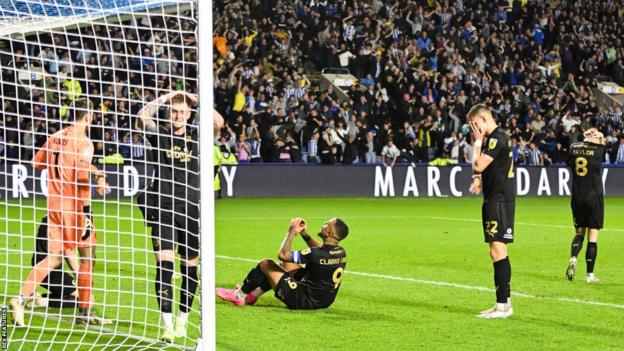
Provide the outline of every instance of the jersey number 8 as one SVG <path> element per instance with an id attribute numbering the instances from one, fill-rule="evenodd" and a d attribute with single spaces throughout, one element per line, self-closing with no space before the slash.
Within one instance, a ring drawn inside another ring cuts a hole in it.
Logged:
<path id="1" fill-rule="evenodd" d="M 587 175 L 588 171 L 587 164 L 588 166 L 588 161 L 585 157 L 580 157 L 575 159 L 575 173 L 579 176 L 583 177 L 583 176 Z"/>

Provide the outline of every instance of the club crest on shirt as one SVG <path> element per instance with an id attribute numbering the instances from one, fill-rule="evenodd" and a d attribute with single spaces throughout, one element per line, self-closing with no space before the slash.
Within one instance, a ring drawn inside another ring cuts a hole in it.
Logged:
<path id="1" fill-rule="evenodd" d="M 488 149 L 492 150 L 493 149 L 495 148 L 497 143 L 497 139 L 491 138 L 488 143 Z"/>

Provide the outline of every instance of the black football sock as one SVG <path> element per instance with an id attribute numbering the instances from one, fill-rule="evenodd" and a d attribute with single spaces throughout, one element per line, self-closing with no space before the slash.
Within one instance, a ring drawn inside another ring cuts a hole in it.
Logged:
<path id="1" fill-rule="evenodd" d="M 494 267 L 494 278 L 496 289 L 496 295 L 497 303 L 507 303 L 508 298 L 510 295 L 510 288 L 511 268 L 510 263 L 507 257 L 503 259 L 493 263 Z"/>
<path id="2" fill-rule="evenodd" d="M 268 279 L 265 279 L 265 281 L 260 287 L 260 289 L 264 292 L 268 291 L 272 289 L 270 283 Z"/>
<path id="3" fill-rule="evenodd" d="M 247 294 L 249 293 L 258 287 L 264 287 L 268 281 L 265 276 L 261 270 L 259 264 L 255 268 L 250 271 L 245 279 L 241 288 L 241 291 Z"/>
<path id="4" fill-rule="evenodd" d="M 156 278 L 155 285 L 157 299 L 160 310 L 163 313 L 172 313 L 172 305 L 173 289 L 171 284 L 174 266 L 174 263 L 171 261 L 158 261 L 157 264 Z"/>
<path id="5" fill-rule="evenodd" d="M 571 247 L 571 257 L 577 257 L 582 248 L 584 239 L 584 235 L 575 235 L 572 242 Z"/>
<path id="6" fill-rule="evenodd" d="M 180 268 L 182 279 L 179 310 L 184 313 L 188 313 L 190 310 L 194 299 L 198 284 L 197 267 L 189 267 L 181 264 Z"/>
<path id="7" fill-rule="evenodd" d="M 507 280 L 507 297 L 509 303 L 511 296 L 511 281 L 512 271 L 510 262 L 509 257 L 504 258 L 507 262 L 507 273 L 508 271 Z"/>
<path id="8" fill-rule="evenodd" d="M 597 243 L 595 242 L 588 242 L 587 248 L 586 251 L 586 255 L 587 273 L 589 274 L 593 273 L 596 260 L 597 256 Z"/>

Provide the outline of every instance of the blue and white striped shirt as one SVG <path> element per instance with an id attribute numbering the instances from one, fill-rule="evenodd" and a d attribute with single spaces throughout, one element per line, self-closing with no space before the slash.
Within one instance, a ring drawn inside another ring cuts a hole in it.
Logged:
<path id="1" fill-rule="evenodd" d="M 617 152 L 615 163 L 622 164 L 624 163 L 624 144 L 620 144 Z"/>
<path id="2" fill-rule="evenodd" d="M 295 95 L 296 91 L 296 89 L 294 88 L 285 88 L 284 91 L 284 97 L 286 101 L 291 97 L 289 96 Z"/>
<path id="3" fill-rule="evenodd" d="M 308 155 L 311 156 L 317 156 L 318 152 L 318 142 L 316 139 L 312 138 L 311 138 L 308 143 Z"/>
<path id="4" fill-rule="evenodd" d="M 529 165 L 532 166 L 540 166 L 541 152 L 537 148 L 533 150 L 530 150 L 529 153 Z"/>
<path id="5" fill-rule="evenodd" d="M 355 32 L 355 26 L 351 25 L 345 25 L 344 28 L 343 39 L 346 41 L 353 41 L 354 36 Z"/>
<path id="6" fill-rule="evenodd" d="M 132 142 L 131 145 L 132 158 L 143 158 L 144 154 L 144 147 L 143 143 L 139 142 Z"/>
<path id="7" fill-rule="evenodd" d="M 250 146 L 251 151 L 250 154 L 250 158 L 260 158 L 260 154 L 261 140 L 249 139 L 248 142 Z"/>

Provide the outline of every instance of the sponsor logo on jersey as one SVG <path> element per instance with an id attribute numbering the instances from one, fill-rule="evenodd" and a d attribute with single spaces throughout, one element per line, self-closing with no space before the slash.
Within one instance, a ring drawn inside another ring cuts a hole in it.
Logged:
<path id="1" fill-rule="evenodd" d="M 513 239 L 513 232 L 511 228 L 507 228 L 506 232 L 503 236 L 503 238 L 508 239 Z"/>
<path id="2" fill-rule="evenodd" d="M 167 158 L 172 159 L 172 158 L 184 163 L 188 162 L 191 160 L 193 152 L 186 147 L 182 148 L 178 146 L 173 146 L 171 149 L 166 152 Z"/>

